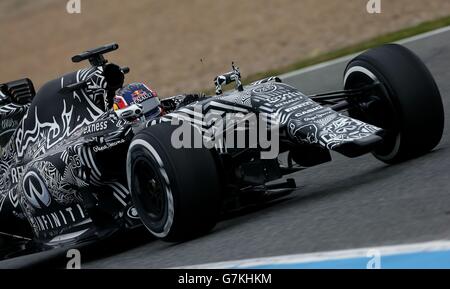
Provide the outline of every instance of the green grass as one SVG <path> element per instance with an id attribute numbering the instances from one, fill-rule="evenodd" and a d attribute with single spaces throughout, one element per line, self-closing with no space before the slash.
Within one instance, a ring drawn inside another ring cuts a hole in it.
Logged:
<path id="1" fill-rule="evenodd" d="M 349 46 L 333 51 L 329 52 L 310 58 L 300 60 L 284 67 L 254 74 L 244 78 L 243 81 L 245 84 L 271 76 L 274 76 L 306 67 L 351 54 L 366 50 L 370 48 L 384 44 L 393 42 L 419 34 L 423 33 L 450 25 L 450 15 L 439 19 L 421 23 L 415 26 L 379 36 L 354 45 Z"/>

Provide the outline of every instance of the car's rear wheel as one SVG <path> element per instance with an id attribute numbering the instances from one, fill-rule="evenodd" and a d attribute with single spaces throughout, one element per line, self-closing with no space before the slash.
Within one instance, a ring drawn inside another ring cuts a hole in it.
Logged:
<path id="1" fill-rule="evenodd" d="M 442 137 L 444 124 L 444 114 L 441 96 L 433 77 L 425 65 L 413 52 L 402 46 L 394 44 L 389 44 L 369 50 L 351 60 L 345 71 L 344 80 L 345 89 L 354 89 L 380 82 L 381 85 L 376 88 L 371 95 L 351 101 L 353 107 L 349 111 L 350 116 L 381 127 L 385 129 L 384 143 L 373 152 L 376 158 L 387 163 L 395 163 L 422 155 L 436 147 Z"/>
<path id="2" fill-rule="evenodd" d="M 152 234 L 167 241 L 181 241 L 198 236 L 207 232 L 213 228 L 217 221 L 219 210 L 219 178 L 214 158 L 211 151 L 205 148 L 185 148 L 175 149 L 171 142 L 171 135 L 177 127 L 169 124 L 160 124 L 145 129 L 135 136 L 130 146 L 127 161 L 127 167 L 128 181 L 133 201 L 139 215 L 143 223 Z"/>

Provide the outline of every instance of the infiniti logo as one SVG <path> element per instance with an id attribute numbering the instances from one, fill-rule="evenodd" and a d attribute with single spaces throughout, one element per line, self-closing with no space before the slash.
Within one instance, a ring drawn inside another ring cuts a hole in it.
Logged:
<path id="1" fill-rule="evenodd" d="M 51 202 L 51 198 L 47 188 L 45 184 L 39 175 L 33 171 L 29 171 L 25 176 L 23 180 L 23 190 L 27 199 L 33 207 L 40 209 L 44 206 L 48 207 Z"/>

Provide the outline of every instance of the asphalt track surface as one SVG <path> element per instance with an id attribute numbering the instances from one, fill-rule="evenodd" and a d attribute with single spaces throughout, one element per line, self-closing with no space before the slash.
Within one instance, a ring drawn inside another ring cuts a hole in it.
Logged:
<path id="1" fill-rule="evenodd" d="M 333 152 L 333 161 L 289 176 L 295 178 L 299 188 L 286 199 L 267 206 L 245 211 L 219 223 L 209 235 L 180 244 L 172 244 L 152 239 L 143 231 L 109 241 L 92 249 L 81 250 L 83 268 L 167 268 L 243 259 L 378 246 L 405 244 L 450 239 L 450 139 L 448 121 L 440 145 L 430 154 L 398 165 L 387 166 L 368 154 L 352 160 Z M 448 30 L 430 36 L 410 41 L 405 45 L 420 56 L 434 75 L 442 95 L 447 118 L 450 111 L 450 31 Z M 306 93 L 342 88 L 342 76 L 346 63 L 344 59 L 288 75 L 283 79 Z M 427 131 L 419 131 L 417 137 L 427 137 Z M 65 266 L 59 262 L 56 266 Z"/>

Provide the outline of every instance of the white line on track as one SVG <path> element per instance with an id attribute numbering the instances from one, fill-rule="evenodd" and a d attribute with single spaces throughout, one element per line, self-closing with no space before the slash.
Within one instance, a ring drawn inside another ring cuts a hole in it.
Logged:
<path id="1" fill-rule="evenodd" d="M 290 255 L 262 258 L 258 258 L 242 260 L 230 261 L 190 266 L 180 267 L 184 269 L 222 269 L 231 268 L 235 269 L 256 267 L 268 265 L 283 265 L 308 263 L 335 260 L 358 258 L 370 258 L 373 250 L 377 250 L 381 256 L 388 256 L 411 253 L 418 253 L 442 251 L 446 251 L 450 250 L 450 241 L 446 240 L 439 241 L 412 244 L 376 247 L 371 247 L 354 249 L 313 253 Z"/>

